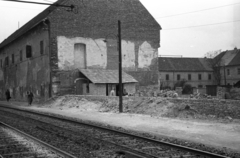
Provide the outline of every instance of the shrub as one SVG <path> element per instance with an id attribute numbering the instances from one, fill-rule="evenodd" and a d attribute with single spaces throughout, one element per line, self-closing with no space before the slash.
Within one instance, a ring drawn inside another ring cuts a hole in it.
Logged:
<path id="1" fill-rule="evenodd" d="M 240 88 L 232 88 L 230 91 L 230 93 L 231 99 L 240 100 Z"/>
<path id="2" fill-rule="evenodd" d="M 177 81 L 174 86 L 174 90 L 176 87 L 184 87 L 184 86 L 186 82 L 186 80 L 184 79 L 180 81 Z"/>
<path id="3" fill-rule="evenodd" d="M 192 93 L 192 88 L 191 84 L 185 84 L 183 88 L 183 89 L 182 93 L 185 94 L 192 94 L 193 92 Z"/>

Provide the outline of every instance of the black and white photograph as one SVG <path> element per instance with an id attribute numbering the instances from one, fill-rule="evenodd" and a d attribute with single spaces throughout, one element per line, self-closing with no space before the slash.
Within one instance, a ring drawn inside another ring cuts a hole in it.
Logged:
<path id="1" fill-rule="evenodd" d="M 240 0 L 0 0 L 0 158 L 240 158 Z"/>

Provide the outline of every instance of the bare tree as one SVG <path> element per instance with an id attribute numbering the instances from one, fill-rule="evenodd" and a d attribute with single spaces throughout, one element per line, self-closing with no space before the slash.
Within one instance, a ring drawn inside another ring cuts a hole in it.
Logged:
<path id="1" fill-rule="evenodd" d="M 212 69 L 213 71 L 213 76 L 217 84 L 217 85 L 221 85 L 221 74 L 222 58 L 221 60 L 222 55 L 221 50 L 217 50 L 215 51 L 207 52 L 205 55 L 207 62 Z"/>

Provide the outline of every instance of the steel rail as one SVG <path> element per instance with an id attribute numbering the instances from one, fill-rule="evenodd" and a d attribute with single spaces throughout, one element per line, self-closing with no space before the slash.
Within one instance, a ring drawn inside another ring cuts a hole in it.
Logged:
<path id="1" fill-rule="evenodd" d="M 87 126 L 109 131 L 120 134 L 121 135 L 129 136 L 147 141 L 158 144 L 160 144 L 174 148 L 185 151 L 197 154 L 198 155 L 205 156 L 213 158 L 231 158 L 226 156 L 225 156 L 209 152 L 184 146 L 171 143 L 157 140 L 141 136 L 136 135 L 129 133 L 108 128 L 99 126 L 100 125 L 89 124 L 91 123 L 86 123 L 74 120 L 66 119 L 68 118 L 63 118 L 56 116 L 52 116 L 52 115 L 41 112 L 34 111 L 26 109 L 10 107 L 2 106 L 3 104 L 0 105 L 0 107 L 16 110 L 17 110 L 34 114 L 60 120 L 65 121 L 70 123 L 81 124 Z"/>
<path id="2" fill-rule="evenodd" d="M 45 148 L 49 149 L 54 152 L 58 154 L 63 157 L 68 158 L 78 158 L 70 154 L 55 147 L 40 140 L 32 136 L 21 131 L 2 122 L 0 122 L 0 125 L 4 126 L 12 130 L 25 137 L 41 145 L 42 146 L 47 147 Z"/>

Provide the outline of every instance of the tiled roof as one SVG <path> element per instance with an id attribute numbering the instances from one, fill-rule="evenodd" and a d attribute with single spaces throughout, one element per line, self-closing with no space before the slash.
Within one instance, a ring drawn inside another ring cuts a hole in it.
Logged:
<path id="1" fill-rule="evenodd" d="M 212 70 L 207 61 L 209 59 L 203 58 L 172 58 L 164 57 L 160 57 L 158 58 L 159 64 L 159 71 L 212 71 Z"/>
<path id="2" fill-rule="evenodd" d="M 236 49 L 236 48 L 233 50 L 225 51 L 220 54 L 213 59 L 217 61 L 221 60 L 221 66 L 225 65 L 228 66 L 240 65 L 240 49 Z"/>
<path id="3" fill-rule="evenodd" d="M 93 69 L 79 69 L 80 72 L 84 75 L 93 83 L 119 83 L 119 75 L 118 70 L 111 70 Z M 133 76 L 126 74 L 128 73 L 122 72 L 122 83 L 134 83 L 139 82 L 132 77 Z"/>

